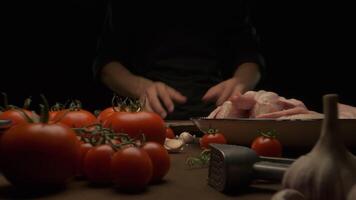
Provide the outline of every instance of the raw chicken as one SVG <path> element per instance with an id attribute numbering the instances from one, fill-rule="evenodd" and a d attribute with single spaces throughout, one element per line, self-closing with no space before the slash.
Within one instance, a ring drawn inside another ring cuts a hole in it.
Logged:
<path id="1" fill-rule="evenodd" d="M 224 102 L 221 106 L 217 107 L 207 118 L 264 118 L 287 119 L 314 119 L 323 118 L 323 114 L 308 110 L 304 103 L 296 99 L 287 99 L 276 94 L 277 93 L 261 90 L 256 92 L 254 91 L 249 91 L 244 94 L 237 94 L 228 101 Z M 339 104 L 339 118 L 356 118 L 356 108 L 354 107 L 342 104 Z"/>

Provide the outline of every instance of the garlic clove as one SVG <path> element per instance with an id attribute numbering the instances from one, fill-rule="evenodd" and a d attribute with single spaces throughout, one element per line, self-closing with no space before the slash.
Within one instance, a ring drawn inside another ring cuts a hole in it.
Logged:
<path id="1" fill-rule="evenodd" d="M 181 152 L 183 149 L 184 145 L 185 145 L 183 141 L 179 139 L 166 139 L 165 142 L 164 147 L 170 152 Z"/>
<path id="2" fill-rule="evenodd" d="M 347 200 L 356 200 L 356 183 L 351 189 L 349 192 Z"/>
<path id="3" fill-rule="evenodd" d="M 282 183 L 284 188 L 291 188 L 299 191 L 309 200 L 345 200 L 348 192 L 355 183 L 356 185 L 356 158 L 347 150 L 338 134 L 339 130 L 338 126 L 337 95 L 324 95 L 324 107 L 325 117 L 323 120 L 323 124 L 321 134 L 318 141 L 311 152 L 297 159 L 289 168 L 285 173 Z"/>
<path id="4" fill-rule="evenodd" d="M 283 189 L 272 196 L 271 200 L 305 200 L 305 198 L 303 194 L 296 190 L 292 189 Z"/>
<path id="5" fill-rule="evenodd" d="M 179 139 L 183 140 L 183 142 L 187 144 L 189 143 L 193 143 L 194 141 L 195 136 L 192 135 L 188 132 L 183 132 L 179 135 Z"/>

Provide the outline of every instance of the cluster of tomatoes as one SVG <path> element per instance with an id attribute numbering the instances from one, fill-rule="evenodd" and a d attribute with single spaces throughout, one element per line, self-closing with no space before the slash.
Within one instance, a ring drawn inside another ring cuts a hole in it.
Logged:
<path id="1" fill-rule="evenodd" d="M 133 112 L 117 107 L 110 107 L 102 111 L 97 117 L 92 113 L 77 106 L 63 109 L 55 109 L 48 112 L 48 103 L 44 100 L 44 106 L 42 106 L 41 115 L 23 108 L 6 107 L 4 111 L 0 113 L 0 119 L 6 119 L 12 122 L 0 136 L 0 169 L 4 175 L 13 185 L 21 187 L 35 187 L 64 185 L 76 176 L 83 176 L 90 182 L 98 184 L 105 184 L 110 183 L 124 190 L 142 190 L 150 183 L 159 181 L 168 173 L 170 166 L 170 157 L 163 145 L 166 135 L 166 128 L 163 120 L 158 114 L 147 112 Z"/>

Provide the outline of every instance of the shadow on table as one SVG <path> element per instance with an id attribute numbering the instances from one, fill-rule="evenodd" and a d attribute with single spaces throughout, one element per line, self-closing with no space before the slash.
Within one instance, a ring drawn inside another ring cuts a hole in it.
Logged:
<path id="1" fill-rule="evenodd" d="M 132 196 L 139 195 L 149 192 L 150 188 L 153 187 L 157 186 L 160 187 L 162 185 L 164 185 L 170 182 L 166 180 L 161 180 L 156 182 L 150 183 L 150 184 L 143 188 L 135 188 L 131 189 L 125 188 L 121 188 L 117 186 L 112 186 L 114 187 L 114 191 L 119 194 L 124 195 Z"/>
<path id="2" fill-rule="evenodd" d="M 47 187 L 39 189 L 27 188 L 18 188 L 11 185 L 3 185 L 5 186 L 0 186 L 0 199 L 17 199 L 19 198 L 24 199 L 32 198 L 30 199 L 49 196 L 54 194 L 59 193 L 66 189 L 66 187 L 65 186 L 57 187 Z"/>
<path id="3" fill-rule="evenodd" d="M 130 189 L 126 189 L 115 187 L 114 188 L 114 192 L 119 194 L 122 195 L 130 195 L 134 196 L 135 195 L 139 195 L 144 194 L 148 192 L 148 187 L 144 188 L 138 188 Z"/>
<path id="4" fill-rule="evenodd" d="M 231 191 L 224 193 L 228 196 L 241 196 L 253 194 L 270 194 L 272 195 L 278 191 L 276 189 L 268 188 L 263 188 L 252 186 L 249 187 L 245 188 L 242 190 L 237 190 Z"/>
<path id="5" fill-rule="evenodd" d="M 110 183 L 92 183 L 88 182 L 87 185 L 89 188 L 106 188 L 111 187 L 112 184 Z"/>

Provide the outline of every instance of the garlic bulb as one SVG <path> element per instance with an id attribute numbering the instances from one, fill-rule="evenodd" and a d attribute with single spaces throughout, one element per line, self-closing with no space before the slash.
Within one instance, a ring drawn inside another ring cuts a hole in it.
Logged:
<path id="1" fill-rule="evenodd" d="M 356 200 L 356 183 L 349 192 L 347 200 Z"/>
<path id="2" fill-rule="evenodd" d="M 309 200 L 345 200 L 349 190 L 356 182 L 356 158 L 345 148 L 339 134 L 338 123 L 337 115 L 338 117 L 337 103 L 338 99 L 337 95 L 324 95 L 323 100 L 324 112 L 325 116 L 322 127 L 321 134 L 317 143 L 309 153 L 297 159 L 286 172 L 283 179 L 283 188 L 291 188 L 299 191 Z"/>
<path id="3" fill-rule="evenodd" d="M 272 196 L 271 200 L 305 200 L 305 197 L 299 191 L 292 189 L 283 189 Z"/>
<path id="4" fill-rule="evenodd" d="M 183 132 L 179 135 L 179 139 L 183 140 L 184 143 L 189 144 L 187 143 L 191 143 L 193 142 L 195 137 L 193 136 L 188 132 Z"/>

